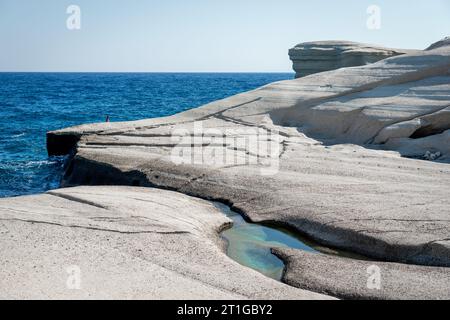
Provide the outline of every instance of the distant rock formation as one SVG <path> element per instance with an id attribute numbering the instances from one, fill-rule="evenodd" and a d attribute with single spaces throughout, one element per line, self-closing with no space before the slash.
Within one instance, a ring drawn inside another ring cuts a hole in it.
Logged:
<path id="1" fill-rule="evenodd" d="M 293 68 L 296 73 L 296 78 L 301 77 L 320 72 L 328 71 L 346 67 L 360 66 L 376 62 L 386 58 L 412 52 L 415 50 L 403 50 L 387 48 L 347 41 L 318 41 L 316 42 L 309 42 L 301 43 L 289 50 L 289 56 L 293 63 Z"/>
<path id="2" fill-rule="evenodd" d="M 450 35 L 449 37 L 445 37 L 445 38 L 439 41 L 434 43 L 427 48 L 426 50 L 431 50 L 446 46 L 450 45 Z"/>

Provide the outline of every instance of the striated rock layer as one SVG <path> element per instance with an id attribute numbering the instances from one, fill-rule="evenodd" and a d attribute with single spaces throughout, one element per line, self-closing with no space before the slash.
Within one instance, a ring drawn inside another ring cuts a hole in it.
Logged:
<path id="1" fill-rule="evenodd" d="M 289 56 L 293 63 L 293 68 L 296 73 L 296 78 L 305 76 L 316 73 L 347 67 L 361 66 L 376 62 L 390 57 L 413 52 L 413 50 L 407 50 L 395 49 L 347 41 L 317 41 L 311 42 L 301 43 L 289 50 Z"/>
<path id="2" fill-rule="evenodd" d="M 74 155 L 63 181 L 64 185 L 93 184 L 124 184 L 167 188 L 203 198 L 227 201 L 254 221 L 269 222 L 286 226 L 323 244 L 348 250 L 380 260 L 450 267 L 450 199 L 447 194 L 450 187 L 450 124 L 447 116 L 450 103 L 450 46 L 441 45 L 435 49 L 392 57 L 373 64 L 321 73 L 294 80 L 275 83 L 169 117 L 130 122 L 91 124 L 50 132 L 48 138 L 50 155 L 72 150 Z M 186 151 L 185 158 L 179 159 L 180 149 Z M 435 161 L 423 161 L 424 157 Z"/>
<path id="3" fill-rule="evenodd" d="M 0 299 L 250 299 L 326 299 L 326 296 L 294 288 L 271 279 L 240 265 L 227 257 L 220 247 L 218 232 L 231 222 L 210 203 L 174 192 L 152 189 L 110 186 L 106 187 L 80 187 L 52 191 L 42 195 L 0 199 L 0 242 L 1 258 Z"/>
<path id="4" fill-rule="evenodd" d="M 277 248 L 273 250 L 275 254 L 285 261 L 287 265 L 283 281 L 293 286 L 307 289 L 317 292 L 325 293 L 345 299 L 372 299 L 385 300 L 389 299 L 416 300 L 450 300 L 450 272 L 448 268 L 436 267 L 424 267 L 395 263 L 354 260 L 340 257 L 312 254 L 303 251 L 292 249 Z"/>

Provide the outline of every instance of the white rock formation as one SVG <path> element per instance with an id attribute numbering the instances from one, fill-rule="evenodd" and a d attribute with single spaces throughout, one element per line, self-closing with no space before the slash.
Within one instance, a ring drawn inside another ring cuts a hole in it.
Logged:
<path id="1" fill-rule="evenodd" d="M 385 260 L 442 266 L 450 266 L 450 225 L 448 215 L 450 204 L 448 193 L 450 186 L 450 132 L 446 109 L 450 104 L 450 45 L 435 49 L 397 56 L 367 65 L 319 73 L 294 80 L 278 82 L 169 117 L 131 122 L 90 124 L 49 133 L 49 152 L 55 153 L 77 147 L 75 156 L 64 181 L 66 185 L 118 183 L 134 185 L 168 187 L 184 193 L 210 199 L 226 199 L 254 221 L 275 221 L 289 226 L 323 243 Z M 197 131 L 198 126 L 219 136 L 225 135 L 229 141 L 215 144 L 213 140 L 205 140 L 206 147 L 194 149 L 185 163 L 174 161 L 173 155 L 182 139 L 201 138 L 206 131 Z M 427 151 L 442 155 L 434 162 L 404 158 L 400 155 L 422 159 Z M 226 154 L 228 162 L 207 162 L 212 150 L 219 155 Z M 280 150 L 269 154 L 257 146 L 272 141 Z M 270 176 L 261 175 L 266 164 L 275 164 L 275 173 Z M 248 139 L 249 143 L 235 144 L 242 136 Z"/>
<path id="2" fill-rule="evenodd" d="M 8 276 L 0 278 L 3 297 L 81 297 L 206 298 L 323 298 L 317 295 L 287 287 L 239 265 L 224 255 L 215 239 L 218 230 L 228 220 L 204 202 L 180 194 L 227 201 L 254 221 L 275 222 L 307 235 L 323 244 L 366 255 L 376 259 L 450 268 L 450 197 L 450 130 L 448 113 L 450 104 L 450 46 L 444 41 L 427 50 L 393 57 L 368 65 L 323 72 L 294 80 L 278 82 L 169 117 L 129 122 L 89 124 L 48 133 L 48 149 L 50 154 L 74 153 L 63 181 L 66 186 L 84 184 L 120 184 L 173 189 L 181 193 L 118 187 L 81 188 L 55 191 L 45 195 L 0 200 L 2 268 Z M 67 275 L 60 265 L 78 265 L 85 271 L 86 291 L 68 292 L 65 286 Z M 427 277 L 427 269 L 415 266 L 404 268 L 391 265 L 387 282 L 395 288 L 399 277 Z M 420 280 L 407 285 L 408 292 L 415 297 L 423 290 Z M 433 297 L 446 289 L 435 280 L 443 274 L 439 270 L 433 281 Z M 179 162 L 177 156 L 180 146 L 191 152 L 185 162 Z M 345 287 L 340 281 L 333 284 L 335 292 L 341 294 Z M 304 273 L 294 270 L 289 277 L 292 283 Z M 403 290 L 391 289 L 385 295 L 396 298 Z M 321 262 L 323 270 L 329 269 L 329 261 L 320 257 Z M 335 265 L 361 265 L 361 263 L 336 261 Z M 272 165 L 271 175 L 263 175 L 268 165 Z M 427 158 L 436 162 L 405 158 L 400 155 L 422 159 Z M 324 282 L 309 282 L 319 288 Z M 273 147 L 269 153 L 261 144 Z M 192 141 L 197 147 L 190 150 Z"/>
<path id="3" fill-rule="evenodd" d="M 287 263 L 286 272 L 283 278 L 284 282 L 297 287 L 307 288 L 316 292 L 320 292 L 344 299 L 411 300 L 446 300 L 450 299 L 449 285 L 450 281 L 450 273 L 448 268 L 421 266 L 375 261 L 367 261 L 351 259 L 336 256 L 312 254 L 301 250 L 278 248 L 273 251 Z"/>
<path id="4" fill-rule="evenodd" d="M 445 38 L 439 41 L 434 43 L 427 48 L 426 50 L 431 50 L 436 49 L 441 47 L 450 45 L 450 37 L 445 37 Z"/>
<path id="5" fill-rule="evenodd" d="M 264 276 L 231 260 L 224 252 L 219 237 L 219 231 L 230 222 L 217 208 L 208 202 L 174 192 L 147 188 L 119 187 L 80 187 L 52 191 L 45 194 L 4 199 L 0 199 L 0 248 L 1 254 L 0 299 L 242 299 L 323 299 L 328 297 L 307 291 L 293 288 Z"/>
<path id="6" fill-rule="evenodd" d="M 407 53 L 412 53 L 412 50 L 408 50 L 394 49 L 371 45 L 347 41 L 319 41 L 315 42 L 309 42 L 301 43 L 289 50 L 289 56 L 293 63 L 293 68 L 296 73 L 297 78 L 320 72 L 338 69 L 338 68 L 359 66 L 373 63 L 386 58 Z"/>

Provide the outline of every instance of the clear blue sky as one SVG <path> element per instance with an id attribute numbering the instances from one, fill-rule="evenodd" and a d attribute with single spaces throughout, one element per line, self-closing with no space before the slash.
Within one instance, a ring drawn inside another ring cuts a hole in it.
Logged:
<path id="1" fill-rule="evenodd" d="M 125 0 L 0 0 L 0 71 L 181 71 L 239 71 L 264 72 L 291 71 L 291 65 L 286 51 L 299 42 L 335 39 L 350 40 L 403 48 L 423 48 L 445 36 L 450 35 L 450 0 L 368 0 L 308 0 Z M 81 30 L 70 31 L 66 27 L 66 9 L 71 3 L 81 7 Z M 381 30 L 369 30 L 366 26 L 367 15 L 366 10 L 371 3 L 381 7 Z"/>

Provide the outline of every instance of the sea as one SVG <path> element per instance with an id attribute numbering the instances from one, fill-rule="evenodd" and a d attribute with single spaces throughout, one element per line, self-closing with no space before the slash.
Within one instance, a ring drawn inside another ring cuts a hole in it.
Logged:
<path id="1" fill-rule="evenodd" d="M 294 78 L 294 73 L 0 73 L 0 197 L 7 197 L 39 193 L 58 188 L 63 172 L 65 157 L 47 157 L 45 136 L 47 131 L 87 123 L 103 122 L 108 115 L 111 122 L 134 120 L 172 115 L 220 99 L 256 88 L 272 82 Z"/>

